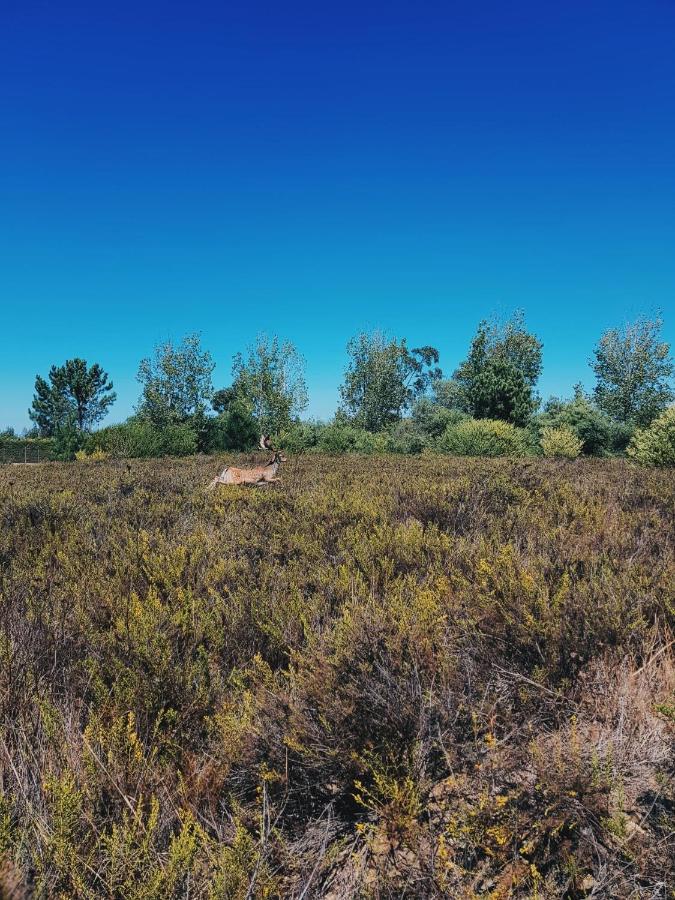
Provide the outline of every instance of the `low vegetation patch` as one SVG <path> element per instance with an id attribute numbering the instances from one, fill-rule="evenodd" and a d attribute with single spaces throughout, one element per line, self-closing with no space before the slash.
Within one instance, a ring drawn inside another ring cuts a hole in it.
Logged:
<path id="1" fill-rule="evenodd" d="M 675 668 L 672 639 L 675 622 L 675 483 L 668 472 L 616 460 L 496 459 L 385 456 L 336 458 L 318 453 L 288 460 L 278 486 L 203 490 L 223 463 L 211 457 L 126 462 L 109 459 L 0 470 L 0 895 L 16 898 L 217 898 L 668 897 L 675 881 Z"/>

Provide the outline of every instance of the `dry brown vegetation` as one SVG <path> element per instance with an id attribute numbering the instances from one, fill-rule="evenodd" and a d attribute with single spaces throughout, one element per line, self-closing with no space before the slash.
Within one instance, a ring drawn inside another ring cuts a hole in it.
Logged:
<path id="1" fill-rule="evenodd" d="M 675 897 L 674 676 L 673 652 L 675 484 L 671 473 L 604 461 L 328 458 L 314 455 L 287 463 L 281 485 L 203 491 L 219 466 L 213 459 L 57 464 L 0 469 L 0 895 L 7 897 L 213 898 L 588 897 Z"/>

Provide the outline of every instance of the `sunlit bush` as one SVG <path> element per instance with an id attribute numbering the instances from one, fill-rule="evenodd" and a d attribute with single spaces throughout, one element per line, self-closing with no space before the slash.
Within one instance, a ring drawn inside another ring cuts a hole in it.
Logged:
<path id="1" fill-rule="evenodd" d="M 99 447 L 96 447 L 88 453 L 86 450 L 80 450 L 75 453 L 75 459 L 78 461 L 101 461 L 107 459 L 109 455 L 108 453 Z"/>
<path id="2" fill-rule="evenodd" d="M 675 408 L 671 407 L 654 420 L 647 429 L 637 431 L 628 448 L 627 453 L 630 458 L 642 464 L 650 466 L 675 466 Z"/>
<path id="3" fill-rule="evenodd" d="M 455 425 L 448 426 L 438 442 L 439 449 L 452 455 L 488 457 L 525 455 L 529 450 L 527 436 L 525 431 L 501 420 L 481 419 L 468 419 Z"/>
<path id="4" fill-rule="evenodd" d="M 558 428 L 545 428 L 542 430 L 540 442 L 544 456 L 549 457 L 558 457 L 572 459 L 576 459 L 580 454 L 584 443 L 577 436 L 573 430 L 569 427 L 562 426 Z"/>
<path id="5" fill-rule="evenodd" d="M 533 422 L 533 427 L 539 435 L 546 428 L 570 428 L 582 442 L 582 454 L 603 457 L 623 454 L 633 434 L 633 428 L 629 425 L 614 421 L 600 409 L 578 389 L 575 397 L 565 402 L 554 398 L 548 401 L 545 411 L 536 417 Z"/>

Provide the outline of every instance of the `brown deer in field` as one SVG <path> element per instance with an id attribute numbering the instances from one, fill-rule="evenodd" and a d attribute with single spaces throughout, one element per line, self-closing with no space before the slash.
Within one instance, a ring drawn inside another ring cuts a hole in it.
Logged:
<path id="1" fill-rule="evenodd" d="M 273 447 L 268 436 L 262 435 L 259 445 L 261 449 L 273 452 L 274 456 L 267 465 L 250 468 L 241 468 L 226 466 L 219 475 L 215 477 L 209 485 L 207 490 L 213 490 L 218 484 L 252 484 L 257 485 L 276 482 L 280 480 L 277 476 L 280 463 L 286 461 L 286 457 Z"/>

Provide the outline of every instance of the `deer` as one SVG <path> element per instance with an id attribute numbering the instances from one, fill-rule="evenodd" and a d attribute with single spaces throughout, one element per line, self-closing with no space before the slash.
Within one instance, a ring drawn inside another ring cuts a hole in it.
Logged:
<path id="1" fill-rule="evenodd" d="M 213 480 L 208 486 L 207 490 L 213 490 L 218 484 L 248 484 L 259 485 L 273 483 L 280 480 L 277 474 L 281 463 L 286 461 L 286 457 L 278 450 L 272 446 L 269 436 L 261 435 L 259 445 L 260 449 L 273 452 L 274 456 L 266 465 L 249 468 L 239 468 L 227 465 Z"/>

